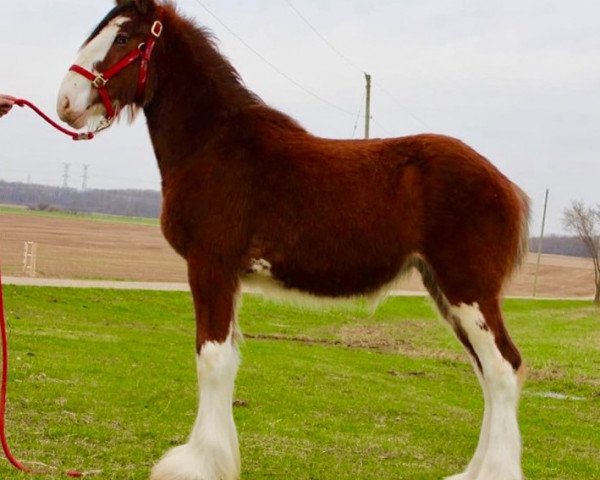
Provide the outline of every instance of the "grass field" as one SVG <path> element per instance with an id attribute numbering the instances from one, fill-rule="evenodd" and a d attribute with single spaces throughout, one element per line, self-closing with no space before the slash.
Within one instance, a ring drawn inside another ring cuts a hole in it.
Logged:
<path id="1" fill-rule="evenodd" d="M 464 468 L 476 445 L 482 408 L 479 386 L 463 352 L 447 328 L 437 320 L 426 299 L 398 298 L 386 301 L 372 318 L 360 302 L 340 311 L 310 312 L 287 306 L 277 306 L 256 297 L 245 296 L 240 315 L 242 328 L 248 337 L 242 347 L 243 362 L 238 379 L 236 398 L 241 401 L 235 412 L 241 442 L 244 479 L 337 480 L 439 479 Z M 12 361 L 8 421 L 10 443 L 18 457 L 66 469 L 101 470 L 98 479 L 145 479 L 151 465 L 168 447 L 184 442 L 194 420 L 196 409 L 194 326 L 188 294 L 179 293 L 8 287 L 5 293 L 9 322 Z M 512 300 L 505 303 L 509 325 L 529 364 L 530 374 L 521 405 L 521 422 L 524 439 L 524 468 L 528 479 L 600 479 L 600 314 L 585 302 Z M 25 477 L 0 463 L 0 478 L 8 480 Z"/>
<path id="2" fill-rule="evenodd" d="M 158 226 L 160 221 L 156 218 L 140 217 L 104 214 L 96 213 L 87 213 L 81 212 L 75 213 L 63 211 L 49 211 L 31 210 L 23 206 L 8 205 L 0 204 L 0 213 L 8 214 L 27 215 L 31 215 L 41 217 L 67 219 L 80 219 L 131 224 L 148 225 Z"/>

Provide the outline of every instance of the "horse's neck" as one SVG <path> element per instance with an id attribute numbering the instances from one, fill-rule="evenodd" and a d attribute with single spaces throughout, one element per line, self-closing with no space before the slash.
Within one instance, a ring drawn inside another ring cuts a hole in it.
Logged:
<path id="1" fill-rule="evenodd" d="M 191 51 L 193 47 L 177 36 L 172 36 L 167 40 L 169 53 L 161 58 L 161 67 L 157 77 L 155 90 L 150 104 L 144 109 L 151 137 L 161 172 L 163 176 L 201 157 L 206 146 L 216 135 L 221 135 L 228 130 L 228 122 L 239 121 L 241 110 L 256 102 L 256 98 L 240 84 L 227 61 L 211 46 L 203 46 L 204 53 L 208 58 L 200 58 Z"/>

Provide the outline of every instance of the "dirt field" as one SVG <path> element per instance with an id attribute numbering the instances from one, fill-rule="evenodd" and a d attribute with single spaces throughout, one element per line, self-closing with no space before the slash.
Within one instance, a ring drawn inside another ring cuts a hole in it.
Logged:
<path id="1" fill-rule="evenodd" d="M 27 241 L 37 242 L 37 271 L 39 277 L 177 282 L 186 280 L 185 262 L 174 253 L 162 236 L 158 226 L 120 223 L 105 221 L 62 218 L 24 214 L 14 214 L 0 213 L 0 246 L 3 273 L 7 275 L 22 275 L 23 253 L 23 244 Z"/>
<path id="2" fill-rule="evenodd" d="M 17 276 L 22 275 L 23 245 L 27 240 L 38 244 L 37 267 L 38 276 L 44 278 L 100 279 L 163 282 L 186 282 L 185 263 L 170 248 L 162 236 L 158 226 L 131 224 L 106 221 L 62 218 L 24 214 L 0 213 L 0 256 L 2 260 L 2 270 L 5 275 Z M 538 283 L 537 295 L 544 297 L 588 297 L 594 294 L 592 260 L 543 254 Z M 536 255 L 530 254 L 525 265 L 510 284 L 507 293 L 511 295 L 528 296 L 532 293 L 535 269 Z M 424 290 L 418 277 L 414 274 L 397 284 L 400 290 Z"/>

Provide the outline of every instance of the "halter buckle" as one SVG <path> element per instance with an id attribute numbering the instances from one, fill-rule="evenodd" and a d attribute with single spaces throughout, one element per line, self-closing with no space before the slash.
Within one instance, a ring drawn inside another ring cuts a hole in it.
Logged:
<path id="1" fill-rule="evenodd" d="M 92 82 L 93 86 L 96 88 L 104 87 L 108 82 L 108 80 L 104 77 L 102 73 L 101 73 L 96 76 L 96 77 Z"/>
<path id="2" fill-rule="evenodd" d="M 79 133 L 75 136 L 73 138 L 74 141 L 79 141 L 92 140 L 94 137 L 94 133 L 92 132 L 86 132 L 82 133 Z"/>
<path id="3" fill-rule="evenodd" d="M 94 129 L 93 133 L 95 134 L 100 132 L 110 127 L 114 118 L 108 118 L 104 117 L 99 123 L 97 127 Z"/>
<path id="4" fill-rule="evenodd" d="M 150 32 L 155 38 L 159 38 L 161 36 L 163 29 L 163 23 L 157 20 L 153 24 L 151 28 Z"/>

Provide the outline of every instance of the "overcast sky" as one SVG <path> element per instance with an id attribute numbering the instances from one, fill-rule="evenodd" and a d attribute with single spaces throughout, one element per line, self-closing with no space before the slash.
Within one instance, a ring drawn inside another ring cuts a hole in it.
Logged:
<path id="1" fill-rule="evenodd" d="M 346 138 L 363 136 L 363 119 L 355 126 L 364 95 L 364 70 L 373 75 L 372 137 L 385 137 L 434 131 L 458 137 L 487 157 L 530 195 L 533 202 L 532 234 L 539 231 L 545 188 L 550 188 L 548 231 L 560 234 L 562 211 L 575 198 L 591 204 L 600 203 L 600 2 L 592 0 L 331 0 L 178 0 L 181 10 L 216 33 L 223 53 L 233 62 L 249 87 L 271 105 L 292 115 L 313 133 L 327 137 Z M 91 143 L 74 143 L 47 128 L 29 112 L 19 109 L 0 121 L 0 179 L 59 185 L 62 181 L 63 163 L 70 163 L 70 186 L 80 187 L 84 163 L 89 164 L 89 188 L 160 188 L 159 176 L 142 115 L 133 127 L 120 123 Z M 3 3 L 0 12 L 0 91 L 33 100 L 55 117 L 56 92 L 82 41 L 114 3 L 108 0 L 31 0 Z M 204 9 L 202 3 L 261 56 L 262 60 Z M 298 11 L 327 43 L 299 16 Z M 276 72 L 265 59 L 289 79 Z"/>

